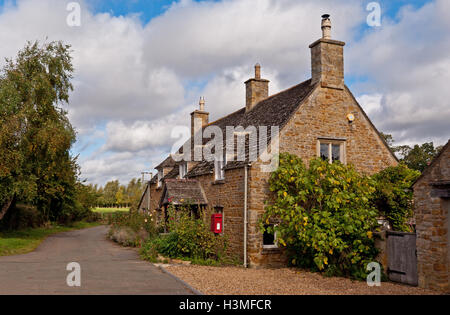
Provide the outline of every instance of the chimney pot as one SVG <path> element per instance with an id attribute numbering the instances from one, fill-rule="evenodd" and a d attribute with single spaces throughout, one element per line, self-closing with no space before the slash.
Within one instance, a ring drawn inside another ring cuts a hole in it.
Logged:
<path id="1" fill-rule="evenodd" d="M 200 97 L 199 105 L 200 109 L 200 111 L 204 111 L 205 107 L 205 99 L 204 97 Z"/>
<path id="2" fill-rule="evenodd" d="M 269 93 L 269 81 L 261 78 L 261 67 L 258 62 L 255 66 L 255 77 L 246 81 L 245 83 L 246 87 L 246 111 L 250 111 L 254 106 L 262 100 L 267 98 Z"/>
<path id="3" fill-rule="evenodd" d="M 311 54 L 312 76 L 311 85 L 320 82 L 321 87 L 331 88 L 341 90 L 343 90 L 345 86 L 344 79 L 344 49 L 345 43 L 340 41 L 332 40 L 331 37 L 331 22 L 329 13 L 322 15 L 322 37 L 309 46 L 311 49 Z"/>
<path id="4" fill-rule="evenodd" d="M 261 67 L 259 63 L 258 62 L 255 66 L 255 79 L 261 79 Z"/>
<path id="5" fill-rule="evenodd" d="M 195 111 L 191 113 L 191 145 L 193 146 L 195 145 L 194 140 L 196 134 L 200 131 L 206 126 L 208 125 L 209 121 L 209 113 L 205 111 L 205 99 L 204 97 L 200 97 L 199 106 L 200 104 L 200 109 Z"/>
<path id="6" fill-rule="evenodd" d="M 322 16 L 322 24 L 321 29 L 322 27 L 322 38 L 325 39 L 331 39 L 331 26 L 332 26 L 329 14 L 325 14 L 323 15 Z"/>

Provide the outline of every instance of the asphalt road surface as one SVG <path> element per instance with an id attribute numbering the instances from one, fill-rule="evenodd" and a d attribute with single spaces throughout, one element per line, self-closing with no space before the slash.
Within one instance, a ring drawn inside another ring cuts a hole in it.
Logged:
<path id="1" fill-rule="evenodd" d="M 0 294 L 34 294 L 41 294 L 45 295 L 62 294 L 67 295 L 94 294 L 161 295 L 194 294 L 189 288 L 179 281 L 159 269 L 152 264 L 139 259 L 136 250 L 122 247 L 106 239 L 107 227 L 101 226 L 88 229 L 62 233 L 48 237 L 34 252 L 16 256 L 0 257 Z M 81 282 L 81 287 L 71 287 L 67 285 L 67 276 L 74 270 L 66 271 L 67 265 L 72 262 L 77 262 L 81 268 L 80 276 Z"/>

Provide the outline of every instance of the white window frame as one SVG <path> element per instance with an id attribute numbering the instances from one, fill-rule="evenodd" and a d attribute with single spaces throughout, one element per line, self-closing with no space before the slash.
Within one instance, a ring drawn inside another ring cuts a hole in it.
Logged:
<path id="1" fill-rule="evenodd" d="M 158 170 L 158 177 L 157 186 L 159 189 L 162 185 L 163 171 L 164 170 Z"/>
<path id="2" fill-rule="evenodd" d="M 321 158 L 321 145 L 324 144 L 328 145 L 328 149 L 329 161 L 330 164 L 333 163 L 332 150 L 333 145 L 339 145 L 340 147 L 340 159 L 339 159 L 341 163 L 346 164 L 346 142 L 345 140 L 337 139 L 318 139 L 317 144 L 317 157 Z"/>
<path id="3" fill-rule="evenodd" d="M 179 166 L 179 171 L 180 179 L 184 179 L 186 175 L 188 172 L 188 164 L 186 163 L 181 163 Z"/>
<path id="4" fill-rule="evenodd" d="M 216 159 L 214 162 L 215 168 L 215 181 L 224 180 L 225 176 L 224 175 L 224 171 L 223 169 L 224 165 L 224 161 L 221 161 Z"/>
<path id="5" fill-rule="evenodd" d="M 227 162 L 226 159 L 226 155 L 224 155 L 224 159 L 221 161 L 217 159 L 214 160 L 215 176 L 215 180 L 217 181 L 224 180 L 225 178 L 225 172 L 224 168 Z"/>
<path id="6" fill-rule="evenodd" d="M 264 238 L 263 241 L 263 249 L 277 249 L 279 248 L 278 241 L 278 233 L 276 230 L 274 233 L 274 244 L 269 245 L 265 245 L 264 242 Z M 275 227 L 278 225 L 274 224 L 274 228 Z"/>

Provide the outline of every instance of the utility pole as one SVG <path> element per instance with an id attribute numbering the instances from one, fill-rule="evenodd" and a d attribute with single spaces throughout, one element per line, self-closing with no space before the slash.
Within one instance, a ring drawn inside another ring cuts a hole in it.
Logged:
<path id="1" fill-rule="evenodd" d="M 144 185 L 144 176 L 146 175 L 150 175 L 150 180 L 148 182 L 148 186 L 147 184 L 148 190 L 148 196 L 147 211 L 150 212 L 150 202 L 151 198 L 150 194 L 151 192 L 150 186 L 150 182 L 153 176 L 152 172 L 143 172 L 141 173 L 142 177 L 142 182 Z"/>

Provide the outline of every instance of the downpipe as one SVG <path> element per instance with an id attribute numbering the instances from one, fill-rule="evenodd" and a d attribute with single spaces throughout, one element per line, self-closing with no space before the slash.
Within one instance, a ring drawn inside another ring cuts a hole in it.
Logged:
<path id="1" fill-rule="evenodd" d="M 246 268 L 248 267 L 247 256 L 247 231 L 248 219 L 247 215 L 248 209 L 248 165 L 245 165 L 244 184 L 244 267 Z"/>

